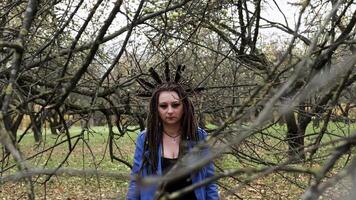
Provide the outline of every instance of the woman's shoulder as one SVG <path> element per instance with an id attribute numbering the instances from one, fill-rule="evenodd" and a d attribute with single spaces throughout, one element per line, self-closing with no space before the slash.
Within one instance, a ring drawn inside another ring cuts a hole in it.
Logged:
<path id="1" fill-rule="evenodd" d="M 146 129 L 142 131 L 138 134 L 137 138 L 137 142 L 143 142 L 145 139 L 146 133 Z"/>
<path id="2" fill-rule="evenodd" d="M 202 128 L 198 127 L 198 131 L 196 132 L 198 132 L 198 136 L 200 140 L 205 140 L 206 139 L 208 135 L 206 131 Z"/>
<path id="3" fill-rule="evenodd" d="M 145 129 L 141 131 L 140 130 L 138 137 L 144 137 L 146 133 L 146 129 Z"/>

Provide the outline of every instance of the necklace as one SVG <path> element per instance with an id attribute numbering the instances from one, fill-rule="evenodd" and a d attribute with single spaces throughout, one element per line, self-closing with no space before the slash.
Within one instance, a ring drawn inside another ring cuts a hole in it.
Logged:
<path id="1" fill-rule="evenodd" d="M 174 136 L 169 134 L 165 131 L 163 131 L 165 135 L 166 135 L 171 138 L 173 143 L 176 143 L 177 142 L 177 138 L 181 135 L 180 133 L 176 135 L 174 135 Z"/>

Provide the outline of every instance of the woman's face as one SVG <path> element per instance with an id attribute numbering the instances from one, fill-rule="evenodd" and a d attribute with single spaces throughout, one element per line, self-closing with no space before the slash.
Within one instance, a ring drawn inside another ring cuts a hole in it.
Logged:
<path id="1" fill-rule="evenodd" d="M 159 115 L 163 123 L 164 124 L 168 125 L 172 125 L 179 124 L 183 115 L 183 104 L 179 97 L 177 93 L 173 91 L 164 91 L 159 94 L 158 103 L 158 109 Z"/>

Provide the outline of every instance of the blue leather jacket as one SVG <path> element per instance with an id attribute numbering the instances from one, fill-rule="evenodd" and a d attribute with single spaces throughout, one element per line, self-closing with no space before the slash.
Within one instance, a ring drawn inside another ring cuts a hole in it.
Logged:
<path id="1" fill-rule="evenodd" d="M 135 179 L 132 178 L 130 182 L 128 190 L 126 200 L 151 200 L 153 199 L 158 186 L 154 185 L 148 187 L 142 188 L 138 188 Z M 131 172 L 131 176 L 137 175 L 139 173 L 142 163 L 142 155 L 148 155 L 148 151 L 143 154 L 144 143 L 145 139 L 145 131 L 142 131 L 139 135 L 136 142 L 136 148 L 133 163 L 133 167 Z M 219 198 L 217 186 L 215 183 L 210 183 L 210 184 L 200 187 L 194 190 L 197 200 L 218 200 Z M 192 183 L 194 184 L 199 182 L 209 177 L 214 175 L 214 167 L 212 163 L 210 163 L 204 167 L 200 170 L 192 174 Z M 156 174 L 158 175 L 162 175 L 161 159 L 162 151 L 161 144 L 159 148 L 158 159 L 158 168 Z M 207 134 L 203 129 L 199 128 L 198 131 L 198 135 L 201 140 L 203 140 L 206 138 Z M 148 170 L 143 170 L 142 175 L 143 177 L 147 176 L 146 171 Z M 193 147 L 192 143 L 189 147 Z"/>

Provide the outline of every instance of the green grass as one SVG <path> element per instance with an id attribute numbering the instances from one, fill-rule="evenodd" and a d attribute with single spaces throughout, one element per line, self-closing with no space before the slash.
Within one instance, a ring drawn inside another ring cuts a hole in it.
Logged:
<path id="1" fill-rule="evenodd" d="M 52 135 L 47 132 L 47 134 L 44 134 L 42 143 L 36 144 L 31 133 L 24 137 L 22 142 L 19 145 L 20 150 L 27 156 L 25 157 L 30 157 L 38 152 L 46 151 L 44 156 L 37 158 L 31 159 L 30 162 L 34 165 L 39 165 L 41 166 L 40 162 L 45 162 L 50 155 L 51 159 L 48 160 L 48 167 L 54 167 L 62 162 L 65 158 L 65 157 L 69 152 L 69 145 L 65 134 L 59 135 L 61 136 Z M 106 139 L 107 135 L 104 131 L 98 128 L 97 132 L 93 133 L 86 133 L 79 137 L 75 137 L 79 135 L 80 131 L 77 127 L 70 130 L 70 136 L 75 138 L 71 138 L 71 144 L 74 149 L 69 158 L 68 165 L 75 167 L 80 167 L 80 165 L 92 163 L 90 160 L 96 160 L 100 159 L 100 151 L 104 151 L 104 148 L 106 144 Z M 82 161 L 81 157 L 85 158 L 83 164 Z M 93 152 L 93 155 L 90 153 Z"/>
<path id="2" fill-rule="evenodd" d="M 127 190 L 128 180 L 119 180 L 111 178 L 82 177 L 54 176 L 46 184 L 46 188 L 42 183 L 45 177 L 41 176 L 35 186 L 36 196 L 41 200 L 46 193 L 48 199 L 100 199 L 110 199 L 118 196 L 123 197 Z M 107 142 L 108 138 L 108 127 L 95 127 L 80 135 L 81 127 L 72 127 L 69 132 L 71 137 L 78 136 L 71 140 L 72 145 L 78 142 L 67 160 L 63 163 L 62 167 L 78 169 L 91 169 L 95 168 L 104 171 L 109 171 L 129 173 L 129 168 L 120 162 L 111 160 L 109 155 Z M 242 187 L 240 196 L 246 199 L 272 199 L 277 196 L 281 199 L 298 199 L 302 193 L 303 189 L 308 182 L 308 176 L 290 173 L 275 173 L 255 180 Z M 252 136 L 236 148 L 249 155 L 275 163 L 280 163 L 286 160 L 286 151 L 288 147 L 285 140 L 286 126 L 275 125 L 263 131 L 263 135 L 259 133 Z M 19 145 L 24 158 L 28 158 L 68 139 L 65 134 L 58 136 L 50 134 L 49 130 L 45 130 L 42 143 L 36 145 L 32 133 L 26 134 Z M 63 162 L 69 151 L 68 143 L 65 142 L 40 155 L 27 160 L 28 164 L 33 167 L 56 168 Z M 115 137 L 114 155 L 131 163 L 138 131 L 126 133 L 123 137 Z M 266 165 L 252 162 L 227 153 L 222 155 L 214 162 L 223 169 L 239 169 L 247 167 L 262 167 Z M 341 123 L 329 123 L 328 132 L 324 137 L 322 143 L 325 144 L 329 142 L 349 135 L 356 130 L 356 125 L 346 126 Z M 9 182 L 0 186 L 0 197 L 7 199 L 17 199 L 26 193 L 25 183 L 15 183 Z M 219 180 L 222 199 L 237 199 L 222 187 L 229 189 L 235 189 L 241 186 L 242 182 L 246 181 L 247 176 L 243 175 L 232 178 L 223 178 Z M 317 133 L 321 129 L 308 126 L 306 134 L 311 135 L 305 139 L 307 145 L 317 137 L 312 133 Z M 321 148 L 316 157 L 328 156 L 330 152 L 338 143 Z M 312 165 L 299 164 L 298 167 L 311 167 L 317 170 L 327 157 L 325 157 Z M 2 176 L 6 176 L 17 171 L 16 166 L 2 173 Z M 346 163 L 346 155 L 337 164 L 337 168 L 335 172 Z M 13 165 L 14 161 L 10 159 L 8 166 Z M 215 128 L 213 125 L 208 128 Z"/>
<path id="3" fill-rule="evenodd" d="M 259 178 L 251 182 L 239 193 L 241 198 L 252 199 L 276 199 L 277 196 L 280 199 L 299 199 L 308 184 L 310 176 L 297 173 L 274 173 L 267 176 Z M 288 157 L 287 153 L 288 147 L 287 141 L 285 140 L 287 129 L 285 125 L 276 125 L 263 130 L 263 134 L 257 133 L 249 137 L 241 144 L 236 147 L 242 152 L 256 158 L 278 164 L 287 161 Z M 349 136 L 356 131 L 356 124 L 352 124 L 348 126 L 342 123 L 337 123 L 333 122 L 328 124 L 327 130 L 321 142 L 322 145 L 315 155 L 313 160 L 303 164 L 295 164 L 291 166 L 303 169 L 309 168 L 316 171 L 320 170 L 322 165 L 329 159 L 334 149 L 342 143 L 338 142 L 332 142 Z M 225 169 L 242 169 L 248 167 L 255 167 L 260 168 L 268 165 L 261 163 L 250 162 L 243 158 L 241 154 L 237 157 L 231 154 L 225 153 L 215 162 L 221 167 Z M 242 182 L 247 181 L 246 176 L 236 176 L 237 179 L 227 178 L 220 179 L 219 182 L 227 187 L 236 189 Z M 323 124 L 320 124 L 320 127 L 313 127 L 311 123 L 307 128 L 306 133 L 305 145 L 309 145 L 314 142 Z M 327 176 L 331 176 L 339 171 L 349 163 L 348 155 L 344 155 L 336 163 L 334 168 Z M 228 194 L 225 189 L 222 193 Z"/>
<path id="4" fill-rule="evenodd" d="M 26 134 L 21 141 L 18 146 L 24 158 L 27 158 L 27 164 L 32 167 L 52 169 L 59 167 L 60 165 L 65 168 L 78 169 L 96 169 L 104 171 L 122 172 L 127 174 L 131 171 L 127 166 L 117 161 L 113 161 L 110 159 L 107 141 L 108 141 L 108 131 L 107 127 L 95 127 L 81 135 L 81 127 L 73 127 L 69 130 L 71 138 L 71 144 L 74 150 L 72 151 L 67 159 L 66 158 L 69 153 L 69 147 L 66 134 L 56 135 L 52 135 L 49 130 L 44 130 L 43 141 L 36 145 L 32 133 Z M 128 180 L 117 180 L 110 178 L 101 178 L 98 180 L 94 177 L 79 177 L 55 176 L 46 184 L 48 199 L 54 198 L 58 198 L 60 194 L 65 196 L 62 197 L 83 199 L 80 197 L 86 197 L 86 199 L 98 199 L 98 194 L 102 193 L 104 199 L 115 197 L 119 194 L 122 196 L 126 193 L 126 189 L 128 184 Z M 115 148 L 114 154 L 118 157 L 131 163 L 137 132 L 130 132 L 122 137 L 115 137 L 115 143 L 120 148 Z M 0 186 L 0 197 L 4 196 L 8 199 L 16 199 L 25 193 L 26 187 L 22 184 L 7 183 Z M 12 158 L 6 167 L 13 166 L 10 170 L 5 171 L 2 175 L 2 177 L 18 171 Z M 44 186 L 39 183 L 36 186 L 36 194 L 39 198 L 44 195 Z M 34 157 L 39 151 L 44 153 Z M 39 177 L 42 183 L 44 177 Z"/>

